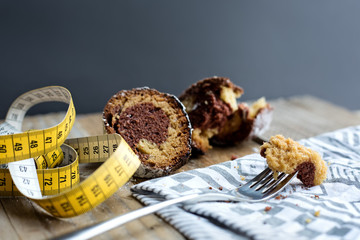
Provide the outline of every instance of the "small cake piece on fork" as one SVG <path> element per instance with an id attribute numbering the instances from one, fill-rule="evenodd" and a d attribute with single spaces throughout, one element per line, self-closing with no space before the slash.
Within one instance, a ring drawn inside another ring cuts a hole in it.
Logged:
<path id="1" fill-rule="evenodd" d="M 319 185 L 326 179 L 327 173 L 327 168 L 325 162 L 317 152 L 300 144 L 289 138 L 286 139 L 283 135 L 277 135 L 271 137 L 269 142 L 265 142 L 260 148 L 260 152 L 261 156 L 265 157 L 269 168 L 273 170 L 275 177 L 278 171 L 288 174 L 298 171 L 298 175 L 297 176 L 304 185 L 308 187 Z"/>

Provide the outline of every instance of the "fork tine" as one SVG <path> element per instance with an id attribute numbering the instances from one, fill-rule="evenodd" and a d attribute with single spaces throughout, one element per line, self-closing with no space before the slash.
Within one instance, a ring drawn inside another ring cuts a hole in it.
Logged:
<path id="1" fill-rule="evenodd" d="M 282 173 L 276 178 L 278 179 L 274 179 L 274 177 L 268 184 L 264 184 L 265 190 L 264 188 L 263 193 L 265 193 L 274 186 L 278 184 L 283 178 L 287 176 L 287 174 L 283 173 Z"/>
<path id="2" fill-rule="evenodd" d="M 250 187 L 252 188 L 256 186 L 255 190 L 258 191 L 264 187 L 271 181 L 273 180 L 273 174 L 271 173 L 272 174 L 267 174 L 269 175 L 265 178 L 261 180 L 257 183 Z"/>
<path id="3" fill-rule="evenodd" d="M 267 189 L 264 195 L 266 198 L 271 196 L 276 193 L 281 191 L 295 176 L 296 178 L 296 176 L 298 172 L 296 172 L 289 175 L 281 181 L 280 179 L 278 182 Z"/>
<path id="4" fill-rule="evenodd" d="M 263 201 L 268 199 L 283 189 L 297 174 L 297 172 L 289 175 L 282 173 L 278 176 L 277 180 L 273 179 L 273 174 L 271 174 L 272 170 L 266 169 L 257 176 L 252 180 L 251 180 L 246 184 L 235 190 L 235 192 L 239 198 L 241 198 L 247 201 L 254 202 Z"/>
<path id="5" fill-rule="evenodd" d="M 253 185 L 255 182 L 255 184 L 260 180 L 261 180 L 267 176 L 268 174 L 272 172 L 273 171 L 269 168 L 267 168 L 264 170 L 259 174 L 244 185 L 242 186 L 245 187 L 249 187 Z"/>

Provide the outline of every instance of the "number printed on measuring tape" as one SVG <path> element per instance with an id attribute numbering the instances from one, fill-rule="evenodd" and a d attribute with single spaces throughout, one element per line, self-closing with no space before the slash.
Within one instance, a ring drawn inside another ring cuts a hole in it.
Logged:
<path id="1" fill-rule="evenodd" d="M 75 109 L 70 92 L 65 88 L 58 86 L 51 86 L 30 91 L 17 98 L 10 107 L 5 120 L 0 126 L 0 165 L 4 167 L 0 169 L 0 196 L 13 196 L 24 195 L 35 202 L 51 215 L 58 217 L 72 217 L 87 212 L 115 193 L 118 189 L 128 181 L 140 165 L 139 159 L 120 135 L 116 134 L 69 139 L 67 137 L 74 123 L 75 117 Z M 27 111 L 36 104 L 51 101 L 65 102 L 69 105 L 63 121 L 51 128 L 21 132 L 22 123 Z M 89 163 L 92 162 L 104 162 L 92 175 L 80 183 L 79 163 Z"/>

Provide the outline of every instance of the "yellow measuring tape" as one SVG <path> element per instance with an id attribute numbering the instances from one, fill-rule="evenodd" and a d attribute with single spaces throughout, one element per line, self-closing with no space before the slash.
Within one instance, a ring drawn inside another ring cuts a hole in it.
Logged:
<path id="1" fill-rule="evenodd" d="M 33 90 L 22 95 L 15 100 L 10 107 L 4 123 L 0 124 L 0 164 L 6 164 L 0 171 L 0 196 L 14 196 L 22 194 L 31 199 L 53 216 L 60 217 L 72 217 L 86 212 L 98 205 L 112 195 L 124 184 L 129 180 L 141 163 L 138 158 L 120 135 L 116 134 L 70 139 L 66 139 L 74 123 L 75 117 L 75 110 L 71 94 L 67 89 L 57 86 L 52 86 Z M 26 132 L 21 132 L 22 122 L 27 111 L 36 104 L 50 101 L 64 102 L 69 105 L 63 121 L 51 128 L 40 130 L 30 130 Z M 91 175 L 80 183 L 79 170 L 79 163 L 89 163 L 92 162 L 105 162 Z"/>

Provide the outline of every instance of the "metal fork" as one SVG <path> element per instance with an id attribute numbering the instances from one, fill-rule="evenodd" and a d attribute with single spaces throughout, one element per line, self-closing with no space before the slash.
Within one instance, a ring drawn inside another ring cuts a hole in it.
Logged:
<path id="1" fill-rule="evenodd" d="M 126 223 L 136 219 L 158 211 L 166 207 L 177 204 L 193 204 L 198 202 L 213 201 L 229 201 L 238 202 L 242 201 L 253 202 L 257 202 L 267 200 L 282 190 L 297 174 L 297 172 L 289 175 L 284 173 L 279 174 L 276 180 L 273 176 L 271 168 L 266 168 L 265 170 L 244 185 L 226 193 L 200 193 L 183 196 L 175 199 L 167 200 L 157 204 L 151 205 L 105 221 L 89 226 L 83 228 L 79 230 L 60 236 L 54 239 L 88 239 L 120 226 Z"/>

